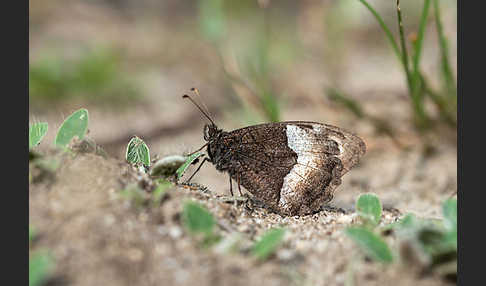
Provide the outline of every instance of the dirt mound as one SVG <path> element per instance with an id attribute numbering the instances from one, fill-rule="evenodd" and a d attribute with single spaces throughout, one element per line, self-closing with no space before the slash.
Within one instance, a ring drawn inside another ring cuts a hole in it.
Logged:
<path id="1" fill-rule="evenodd" d="M 442 285 L 443 281 L 432 275 L 418 280 L 416 273 L 399 265 L 385 268 L 377 263 L 362 261 L 351 241 L 344 236 L 342 230 L 356 220 L 355 212 L 329 206 L 317 214 L 300 217 L 283 217 L 268 211 L 249 200 L 237 203 L 224 202 L 224 196 L 185 186 L 170 187 L 160 205 L 138 206 L 121 194 L 122 190 L 136 180 L 136 172 L 125 162 L 92 154 L 65 153 L 51 156 L 59 160 L 59 167 L 52 176 L 37 180 L 35 166 L 31 165 L 32 179 L 29 188 L 30 222 L 39 232 L 32 244 L 32 249 L 49 249 L 57 266 L 49 282 L 65 285 L 256 285 L 263 282 L 267 285 L 345 285 L 352 277 L 369 285 L 384 285 L 392 281 L 396 285 Z M 222 251 L 221 245 L 206 249 L 186 232 L 181 222 L 182 203 L 188 199 L 197 201 L 207 207 L 217 220 L 218 231 L 224 238 L 237 237 L 240 242 L 239 250 L 231 252 Z M 277 252 L 267 262 L 258 262 L 248 253 L 250 245 L 269 227 L 284 226 L 287 230 L 284 242 Z M 400 212 L 384 210 L 384 223 L 395 221 Z"/>

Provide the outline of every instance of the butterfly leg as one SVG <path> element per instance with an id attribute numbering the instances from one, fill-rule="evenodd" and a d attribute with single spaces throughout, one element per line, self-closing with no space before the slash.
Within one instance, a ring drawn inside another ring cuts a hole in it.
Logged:
<path id="1" fill-rule="evenodd" d="M 241 191 L 240 179 L 240 175 L 238 174 L 237 173 L 237 178 L 238 188 L 240 196 L 244 196 L 243 195 Z"/>
<path id="2" fill-rule="evenodd" d="M 233 196 L 232 186 L 232 180 L 230 174 L 229 177 L 230 187 L 230 191 L 232 198 L 234 195 Z"/>
<path id="3" fill-rule="evenodd" d="M 194 176 L 200 169 L 205 162 L 210 160 L 206 158 L 204 158 L 204 159 L 193 174 L 192 174 L 186 182 L 187 183 L 191 182 L 190 181 Z"/>

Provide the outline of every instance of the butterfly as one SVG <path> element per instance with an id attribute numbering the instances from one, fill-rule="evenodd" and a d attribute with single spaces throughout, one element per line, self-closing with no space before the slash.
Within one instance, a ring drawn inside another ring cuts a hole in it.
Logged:
<path id="1" fill-rule="evenodd" d="M 189 182 L 206 161 L 211 162 L 217 170 L 229 174 L 230 186 L 230 191 L 233 196 L 232 180 L 236 180 L 241 195 L 241 185 L 273 211 L 284 216 L 304 215 L 313 213 L 320 210 L 322 205 L 332 200 L 335 190 L 341 183 L 341 177 L 357 164 L 366 151 L 366 146 L 363 140 L 354 134 L 332 125 L 307 121 L 292 121 L 258 124 L 230 131 L 225 131 L 219 128 L 210 117 L 208 110 L 204 111 L 190 96 L 184 94 L 183 98 L 189 99 L 211 123 L 205 124 L 203 132 L 206 143 L 198 151 L 206 147 L 207 156 L 188 180 Z M 199 95 L 198 89 L 192 88 L 195 93 Z"/>

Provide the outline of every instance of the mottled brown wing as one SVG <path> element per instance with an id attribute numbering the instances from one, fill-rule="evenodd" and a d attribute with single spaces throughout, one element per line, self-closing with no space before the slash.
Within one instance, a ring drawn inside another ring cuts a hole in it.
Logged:
<path id="1" fill-rule="evenodd" d="M 355 164 L 364 151 L 360 152 L 360 139 L 336 127 L 312 122 L 291 122 L 271 123 L 252 126 L 232 131 L 228 135 L 239 139 L 240 143 L 233 154 L 233 159 L 240 163 L 233 177 L 236 181 L 240 177 L 240 184 L 279 213 L 290 215 L 309 213 L 316 210 L 326 201 L 331 199 L 336 186 L 340 184 L 340 177 Z M 357 152 L 356 155 L 347 154 Z M 351 145 L 349 141 L 354 141 Z"/>
<path id="2" fill-rule="evenodd" d="M 237 161 L 239 166 L 235 169 L 236 173 L 232 176 L 235 180 L 239 180 L 241 185 L 277 212 L 278 210 L 278 202 L 280 195 L 280 190 L 283 184 L 283 179 L 297 162 L 297 154 L 290 149 L 287 145 L 286 129 L 278 124 L 264 124 L 236 130 L 229 133 L 229 136 L 237 138 L 236 148 L 232 156 L 232 160 Z"/>

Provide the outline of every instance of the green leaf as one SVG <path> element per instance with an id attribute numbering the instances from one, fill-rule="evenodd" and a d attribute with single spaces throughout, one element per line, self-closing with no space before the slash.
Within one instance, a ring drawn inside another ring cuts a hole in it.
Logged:
<path id="1" fill-rule="evenodd" d="M 264 260 L 270 256 L 277 248 L 282 241 L 285 233 L 285 229 L 279 228 L 275 228 L 267 231 L 253 247 L 252 249 L 252 253 L 256 258 L 260 260 Z"/>
<path id="2" fill-rule="evenodd" d="M 345 230 L 346 235 L 352 239 L 364 252 L 372 258 L 380 262 L 385 263 L 389 263 L 393 261 L 393 257 L 391 252 L 388 246 L 385 241 L 375 234 L 369 230 L 365 228 L 359 227 L 350 227 Z"/>
<path id="3" fill-rule="evenodd" d="M 150 158 L 149 149 L 148 147 L 143 140 L 136 136 L 135 135 L 130 141 L 127 146 L 126 155 L 126 160 L 132 164 L 136 164 L 141 163 L 146 166 L 150 166 Z"/>
<path id="4" fill-rule="evenodd" d="M 433 225 L 425 225 L 416 232 L 416 238 L 423 252 L 431 258 L 431 264 L 441 264 L 447 261 L 453 260 L 457 259 L 457 232 L 453 231 L 449 232 L 444 231 L 444 229 Z"/>
<path id="5" fill-rule="evenodd" d="M 32 255 L 29 259 L 29 286 L 33 286 L 40 285 L 45 280 L 52 265 L 51 259 L 47 253 L 39 252 Z"/>
<path id="6" fill-rule="evenodd" d="M 150 170 L 150 176 L 155 177 L 163 177 L 165 178 L 174 175 L 179 168 L 185 163 L 186 159 L 186 157 L 179 155 L 172 155 L 163 158 L 155 162 L 152 166 Z"/>
<path id="7" fill-rule="evenodd" d="M 445 226 L 449 229 L 453 229 L 457 228 L 457 200 L 453 199 L 448 199 L 443 203 L 442 208 L 444 218 L 445 222 Z"/>
<path id="8" fill-rule="evenodd" d="M 46 134 L 48 130 L 48 123 L 46 122 L 38 122 L 40 123 L 35 123 L 29 126 L 29 149 L 30 149 L 38 145 L 43 138 Z"/>
<path id="9" fill-rule="evenodd" d="M 413 227 L 417 225 L 417 219 L 415 215 L 411 213 L 409 213 L 399 221 L 400 227 L 405 228 L 409 228 Z"/>
<path id="10" fill-rule="evenodd" d="M 65 148 L 70 143 L 72 139 L 76 137 L 80 140 L 83 139 L 86 133 L 88 124 L 88 112 L 86 109 L 82 108 L 70 115 L 63 123 L 59 129 L 56 136 L 55 141 L 55 145 L 59 147 Z"/>
<path id="11" fill-rule="evenodd" d="M 402 231 L 405 229 L 409 229 L 407 230 L 413 229 L 417 229 L 418 227 L 418 223 L 417 219 L 415 215 L 411 213 L 408 213 L 402 218 L 398 221 L 396 221 L 392 223 L 387 224 L 380 228 L 380 229 L 382 233 L 390 230 L 397 231 Z"/>
<path id="12" fill-rule="evenodd" d="M 359 215 L 364 221 L 369 223 L 375 226 L 380 222 L 382 210 L 382 206 L 380 200 L 376 195 L 372 194 L 363 194 L 359 196 L 356 205 L 356 209 Z"/>
<path id="13" fill-rule="evenodd" d="M 177 178 L 180 178 L 191 163 L 195 161 L 198 158 L 204 154 L 202 153 L 196 152 L 198 153 L 193 154 L 188 157 L 183 165 L 178 168 L 176 172 L 177 176 Z"/>
<path id="14" fill-rule="evenodd" d="M 449 199 L 444 202 L 442 207 L 444 219 L 444 225 L 447 230 L 444 239 L 444 243 L 454 246 L 455 249 L 457 249 L 457 200 L 453 199 Z"/>
<path id="15" fill-rule="evenodd" d="M 457 229 L 454 229 L 444 234 L 443 241 L 444 245 L 449 246 L 454 249 L 457 250 Z"/>
<path id="16" fill-rule="evenodd" d="M 199 233 L 204 233 L 208 235 L 212 232 L 215 222 L 213 217 L 211 213 L 210 213 L 203 207 L 197 203 L 189 201 L 184 204 L 183 210 L 183 214 L 182 219 L 183 219 L 183 223 L 188 230 L 190 232 L 194 234 Z"/>

